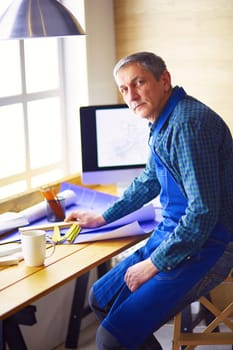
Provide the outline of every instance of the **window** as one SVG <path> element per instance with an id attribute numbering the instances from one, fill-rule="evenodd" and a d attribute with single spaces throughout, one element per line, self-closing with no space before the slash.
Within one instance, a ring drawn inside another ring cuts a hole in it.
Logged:
<path id="1" fill-rule="evenodd" d="M 0 199 L 28 190 L 61 178 L 68 174 L 69 166 L 67 127 L 69 123 L 66 119 L 67 114 L 64 87 L 66 78 L 64 60 L 65 41 L 70 39 L 43 38 L 37 39 L 0 41 L 1 62 L 0 69 L 1 82 L 0 87 L 0 184 Z M 9 3 L 9 0 L 1 0 L 0 15 Z M 78 106 L 74 107 L 76 114 Z"/>
<path id="2" fill-rule="evenodd" d="M 65 172 L 65 160 L 63 150 L 65 146 L 62 142 L 64 138 L 64 131 L 62 125 L 62 105 L 63 93 L 60 82 L 58 57 L 59 47 L 58 39 L 49 38 L 21 41 L 0 41 L 1 60 L 0 73 L 2 82 L 0 90 L 0 128 L 1 132 L 0 145 L 1 149 L 0 156 L 0 177 L 1 181 L 0 198 L 38 186 L 47 181 L 64 176 Z"/>

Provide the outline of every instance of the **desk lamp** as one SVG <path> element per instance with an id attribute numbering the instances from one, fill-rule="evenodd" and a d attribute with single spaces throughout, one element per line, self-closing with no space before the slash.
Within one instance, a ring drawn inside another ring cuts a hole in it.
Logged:
<path id="1" fill-rule="evenodd" d="M 22 39 L 31 38 L 54 37 L 59 37 L 81 35 L 85 34 L 77 19 L 74 16 L 66 7 L 56 0 L 14 0 L 4 13 L 0 18 L 0 39 Z"/>

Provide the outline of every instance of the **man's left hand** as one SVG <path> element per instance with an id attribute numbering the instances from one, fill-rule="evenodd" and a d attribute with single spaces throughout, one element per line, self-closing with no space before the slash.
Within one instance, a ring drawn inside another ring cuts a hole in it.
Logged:
<path id="1" fill-rule="evenodd" d="M 128 287 L 132 292 L 139 288 L 140 286 L 148 280 L 159 272 L 159 271 L 156 267 L 152 262 L 150 258 L 147 259 L 136 264 L 128 268 L 125 275 L 124 280 Z"/>

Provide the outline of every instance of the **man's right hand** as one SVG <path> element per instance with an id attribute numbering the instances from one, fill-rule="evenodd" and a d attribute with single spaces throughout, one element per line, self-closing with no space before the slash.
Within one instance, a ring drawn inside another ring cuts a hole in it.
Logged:
<path id="1" fill-rule="evenodd" d="M 106 224 L 106 222 L 102 215 L 98 214 L 93 213 L 95 212 L 87 211 L 78 210 L 71 212 L 65 219 L 66 222 L 71 221 L 77 221 L 77 222 L 81 227 L 86 228 L 92 228 L 101 226 Z"/>

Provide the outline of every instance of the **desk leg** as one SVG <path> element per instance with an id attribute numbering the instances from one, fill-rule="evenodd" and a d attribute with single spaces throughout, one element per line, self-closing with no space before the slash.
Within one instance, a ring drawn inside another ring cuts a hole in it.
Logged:
<path id="1" fill-rule="evenodd" d="M 78 345 L 81 324 L 82 318 L 91 312 L 89 306 L 84 308 L 85 299 L 87 288 L 89 276 L 89 272 L 76 279 L 73 299 L 72 304 L 70 317 L 66 339 L 65 343 L 65 347 L 71 349 L 76 349 Z M 109 270 L 110 266 L 110 262 L 108 261 L 97 267 L 97 273 L 99 278 Z"/>
<path id="2" fill-rule="evenodd" d="M 8 319 L 4 320 L 4 338 L 6 339 L 8 346 L 10 350 L 27 350 L 27 348 L 22 335 L 18 324 L 14 317 L 9 317 Z"/>
<path id="3" fill-rule="evenodd" d="M 4 328 L 4 321 L 2 320 L 0 320 L 0 350 L 5 350 L 5 342 L 4 331 L 3 326 Z"/>
<path id="4" fill-rule="evenodd" d="M 36 323 L 36 316 L 35 318 L 36 307 L 33 305 L 29 305 L 22 310 L 18 312 L 12 316 L 8 318 L 3 321 L 0 321 L 0 350 L 6 350 L 5 344 L 9 345 L 8 346 L 9 350 L 28 350 L 24 340 L 19 326 L 20 324 L 27 325 L 32 325 Z"/>
<path id="5" fill-rule="evenodd" d="M 98 278 L 99 278 L 105 274 L 106 272 L 107 274 L 108 269 L 109 271 L 111 266 L 110 261 L 105 261 L 107 262 L 103 263 L 97 267 L 97 272 Z"/>
<path id="6" fill-rule="evenodd" d="M 79 338 L 80 329 L 81 325 L 81 321 L 83 316 L 84 305 L 87 288 L 89 276 L 89 272 L 76 279 L 73 299 L 72 304 L 70 317 L 67 335 L 66 338 L 65 347 L 68 348 L 72 349 L 76 349 L 78 344 Z"/>

